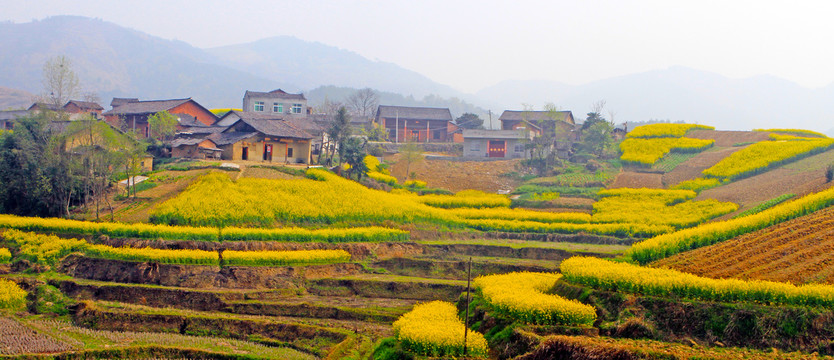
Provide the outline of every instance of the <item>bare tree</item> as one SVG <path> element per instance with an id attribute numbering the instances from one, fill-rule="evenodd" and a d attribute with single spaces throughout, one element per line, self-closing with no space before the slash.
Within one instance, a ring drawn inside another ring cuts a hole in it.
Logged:
<path id="1" fill-rule="evenodd" d="M 606 99 L 602 99 L 592 103 L 591 108 L 591 112 L 598 114 L 602 116 L 604 110 L 606 105 Z"/>
<path id="2" fill-rule="evenodd" d="M 356 91 L 346 99 L 346 102 L 351 109 L 354 115 L 363 119 L 367 119 L 372 116 L 379 104 L 379 96 L 372 88 L 365 88 Z"/>
<path id="3" fill-rule="evenodd" d="M 326 114 L 331 116 L 335 116 L 338 112 L 340 108 L 346 105 L 341 102 L 333 101 L 326 97 L 321 105 L 316 106 L 316 112 L 322 114 Z"/>
<path id="4" fill-rule="evenodd" d="M 44 64 L 42 79 L 44 92 L 40 97 L 45 101 L 57 107 L 63 106 L 68 101 L 78 95 L 80 90 L 78 77 L 73 70 L 69 58 L 62 55 L 51 58 Z"/>

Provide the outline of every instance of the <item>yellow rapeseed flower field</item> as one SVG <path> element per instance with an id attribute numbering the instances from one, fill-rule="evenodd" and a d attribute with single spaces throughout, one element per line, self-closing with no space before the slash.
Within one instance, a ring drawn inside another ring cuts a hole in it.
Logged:
<path id="1" fill-rule="evenodd" d="M 22 307 L 25 305 L 26 301 L 27 292 L 23 290 L 14 282 L 0 278 L 0 309 L 17 309 Z"/>
<path id="2" fill-rule="evenodd" d="M 653 138 L 636 138 L 632 137 L 627 139 L 620 143 L 619 147 L 622 152 L 621 160 L 632 163 L 647 165 L 652 165 L 662 158 L 671 151 L 691 153 L 702 151 L 710 147 L 714 144 L 714 140 L 708 140 L 688 138 L 663 137 Z"/>
<path id="3" fill-rule="evenodd" d="M 589 257 L 573 257 L 562 262 L 560 266 L 563 276 L 570 282 L 602 290 L 625 292 L 664 297 L 675 296 L 697 300 L 732 302 L 742 301 L 766 304 L 773 304 L 834 307 L 834 286 L 815 284 L 797 286 L 793 284 L 758 280 L 749 281 L 734 279 L 710 279 L 669 269 L 659 269 Z"/>
<path id="4" fill-rule="evenodd" d="M 277 266 L 296 265 L 319 264 L 343 262 L 349 261 L 351 256 L 347 251 L 341 250 L 318 250 L 272 251 L 237 251 L 227 250 L 222 252 L 224 265 L 235 266 L 245 266 L 249 265 L 262 266 Z"/>
<path id="5" fill-rule="evenodd" d="M 434 301 L 416 305 L 411 311 L 403 315 L 396 321 L 392 325 L 396 336 L 406 349 L 422 355 L 431 356 L 459 356 L 463 354 L 465 324 L 457 315 L 457 310 L 453 304 L 441 301 Z M 469 355 L 486 356 L 488 349 L 487 342 L 482 334 L 469 330 L 466 344 Z"/>
<path id="6" fill-rule="evenodd" d="M 735 179 L 755 174 L 776 166 L 795 160 L 801 157 L 818 153 L 834 147 L 834 139 L 810 139 L 806 141 L 764 141 L 753 144 L 728 156 L 713 166 L 703 171 L 704 176 L 720 179 Z"/>
<path id="7" fill-rule="evenodd" d="M 778 205 L 759 213 L 734 219 L 706 224 L 672 233 L 660 235 L 635 244 L 626 252 L 627 256 L 643 264 L 689 250 L 723 241 L 748 232 L 754 231 L 834 205 L 834 187 L 829 189 L 787 202 Z"/>
<path id="8" fill-rule="evenodd" d="M 561 276 L 557 274 L 526 272 L 518 272 L 506 274 L 481 276 L 474 280 L 474 285 L 486 302 L 496 311 L 514 319 L 529 323 L 540 324 L 592 325 L 597 316 L 594 307 L 586 305 L 574 300 L 569 300 L 556 295 L 545 294 L 545 291 L 551 289 Z"/>
<path id="9" fill-rule="evenodd" d="M 668 137 L 677 137 L 679 138 L 685 136 L 688 131 L 696 129 L 710 130 L 714 130 L 715 128 L 711 126 L 692 124 L 675 124 L 660 123 L 656 124 L 643 125 L 636 127 L 627 134 L 627 138 L 645 138 Z"/>

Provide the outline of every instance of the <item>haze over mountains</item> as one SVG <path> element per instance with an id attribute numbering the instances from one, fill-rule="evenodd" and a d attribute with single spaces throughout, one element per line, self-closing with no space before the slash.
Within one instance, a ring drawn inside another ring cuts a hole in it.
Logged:
<path id="1" fill-rule="evenodd" d="M 663 119 L 709 124 L 721 129 L 743 129 L 781 127 L 795 127 L 834 132 L 834 84 L 818 89 L 808 89 L 788 81 L 768 76 L 732 79 L 713 73 L 679 67 L 621 76 L 579 85 L 570 85 L 544 80 L 517 81 L 496 79 L 496 84 L 472 94 L 465 94 L 420 74 L 394 64 L 371 60 L 351 51 L 287 36 L 277 36 L 234 45 L 201 50 L 181 41 L 166 40 L 100 20 L 73 16 L 61 16 L 24 24 L 0 23 L 0 86 L 36 93 L 41 92 L 41 68 L 47 58 L 62 54 L 70 57 L 85 91 L 97 92 L 105 105 L 112 96 L 140 97 L 144 99 L 191 97 L 209 107 L 239 107 L 244 90 L 269 90 L 277 88 L 308 93 L 313 104 L 326 98 L 338 101 L 352 88 L 370 87 L 385 92 L 382 102 L 393 105 L 450 106 L 455 116 L 464 111 L 486 112 L 489 108 L 495 116 L 505 109 L 521 109 L 524 103 L 540 110 L 545 102 L 552 102 L 582 118 L 596 100 L 605 99 L 617 122 Z"/>

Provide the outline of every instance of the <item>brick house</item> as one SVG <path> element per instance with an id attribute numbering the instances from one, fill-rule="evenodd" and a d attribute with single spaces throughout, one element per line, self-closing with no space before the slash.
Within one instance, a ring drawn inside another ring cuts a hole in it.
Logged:
<path id="1" fill-rule="evenodd" d="M 552 130 L 554 126 L 558 126 L 562 129 L 561 133 L 566 134 L 573 130 L 575 123 L 574 118 L 571 111 L 560 111 L 551 113 L 547 111 L 521 111 L 505 110 L 499 118 L 502 130 L 510 130 L 525 129 L 530 131 L 535 135 L 540 135 L 544 129 L 548 129 Z"/>
<path id="2" fill-rule="evenodd" d="M 182 99 L 154 100 L 139 101 L 138 99 L 114 98 L 111 103 L 112 109 L 103 113 L 105 120 L 112 125 L 127 130 L 132 130 L 149 138 L 148 117 L 162 111 L 166 111 L 178 117 L 178 129 L 195 126 L 212 126 L 217 120 L 216 116 L 209 110 L 190 98 Z"/>
<path id="3" fill-rule="evenodd" d="M 309 112 L 307 105 L 307 100 L 302 93 L 296 94 L 288 93 L 280 89 L 267 92 L 246 91 L 243 98 L 242 108 L 243 112 L 250 112 L 277 115 L 287 115 L 299 117 L 306 117 Z"/>
<path id="4" fill-rule="evenodd" d="M 78 100 L 69 100 L 62 108 L 65 112 L 73 114 L 89 114 L 98 119 L 102 119 L 102 113 L 104 109 L 101 105 L 95 102 L 82 101 Z"/>
<path id="5" fill-rule="evenodd" d="M 388 141 L 397 142 L 415 141 L 420 142 L 450 142 L 454 140 L 452 134 L 458 127 L 452 123 L 453 119 L 449 109 L 445 108 L 416 107 L 394 106 L 380 105 L 376 113 L 375 122 L 384 126 L 388 132 Z"/>

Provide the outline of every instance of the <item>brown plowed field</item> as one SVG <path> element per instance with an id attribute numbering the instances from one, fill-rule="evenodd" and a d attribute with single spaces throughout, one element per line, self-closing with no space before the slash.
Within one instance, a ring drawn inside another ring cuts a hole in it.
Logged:
<path id="1" fill-rule="evenodd" d="M 416 173 L 418 180 L 426 181 L 429 187 L 443 188 L 455 192 L 468 189 L 472 189 L 492 193 L 502 190 L 511 190 L 520 185 L 522 181 L 500 175 L 515 171 L 518 160 L 484 161 L 466 161 L 432 160 L 424 159 L 418 163 L 411 165 L 408 171 Z M 391 175 L 395 176 L 400 182 L 406 175 L 406 163 L 399 161 L 400 153 L 390 156 L 386 156 L 385 160 L 393 164 L 391 168 Z"/>
<path id="2" fill-rule="evenodd" d="M 656 173 L 643 173 L 631 171 L 624 171 L 619 173 L 612 184 L 608 188 L 614 189 L 615 188 L 653 188 L 658 189 L 663 188 L 662 178 L 662 174 Z"/>
<path id="3" fill-rule="evenodd" d="M 759 203 L 787 193 L 792 193 L 800 196 L 812 192 L 820 191 L 828 187 L 825 177 L 825 168 L 830 164 L 834 163 L 834 149 L 783 166 L 765 173 L 736 181 L 711 189 L 705 190 L 699 194 L 696 200 L 713 199 L 733 202 L 739 204 L 742 211 L 754 206 Z"/>
<path id="4" fill-rule="evenodd" d="M 683 253 L 652 263 L 652 267 L 667 267 L 694 274 L 714 278 L 734 278 L 767 280 L 801 284 L 815 282 L 834 284 L 834 259 L 831 255 L 834 250 L 834 207 L 830 207 L 816 213 L 776 225 L 717 244 Z"/>
<path id="5" fill-rule="evenodd" d="M 715 140 L 715 146 L 720 147 L 731 147 L 735 144 L 751 142 L 757 142 L 767 140 L 769 137 L 769 133 L 765 132 L 745 131 L 724 131 L 702 130 L 694 130 L 687 133 L 685 137 L 701 139 L 711 139 Z"/>

